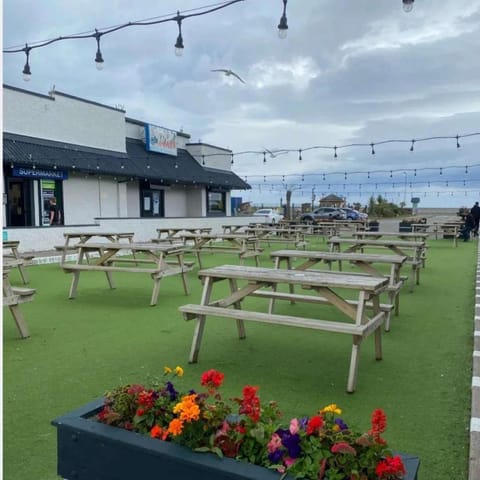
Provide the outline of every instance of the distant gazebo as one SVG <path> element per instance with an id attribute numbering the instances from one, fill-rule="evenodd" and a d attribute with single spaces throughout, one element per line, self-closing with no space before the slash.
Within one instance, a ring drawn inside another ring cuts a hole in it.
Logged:
<path id="1" fill-rule="evenodd" d="M 324 207 L 338 207 L 340 208 L 345 206 L 345 199 L 341 197 L 339 197 L 333 194 L 330 194 L 325 197 L 321 198 L 319 201 L 319 206 Z"/>

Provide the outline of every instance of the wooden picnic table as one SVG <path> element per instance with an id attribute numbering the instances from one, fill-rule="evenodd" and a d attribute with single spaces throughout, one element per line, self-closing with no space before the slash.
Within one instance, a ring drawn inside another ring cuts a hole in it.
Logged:
<path id="1" fill-rule="evenodd" d="M 352 237 L 361 239 L 364 238 L 369 238 L 378 239 L 387 237 L 391 238 L 392 237 L 399 238 L 403 240 L 425 241 L 429 237 L 429 233 L 419 232 L 387 232 L 383 231 L 369 232 L 371 231 L 365 232 L 356 232 L 352 233 Z"/>
<path id="2" fill-rule="evenodd" d="M 161 279 L 168 276 L 181 274 L 185 294 L 189 295 L 186 273 L 192 269 L 193 262 L 184 262 L 184 249 L 176 245 L 169 245 L 130 243 L 107 242 L 101 243 L 88 242 L 76 244 L 78 251 L 78 258 L 76 264 L 69 264 L 65 263 L 61 265 L 65 272 L 73 274 L 69 298 L 75 298 L 80 275 L 81 272 L 93 272 L 98 271 L 105 272 L 110 289 L 115 288 L 112 276 L 113 272 L 141 273 L 150 275 L 154 283 L 150 305 L 153 306 L 157 304 Z M 118 255 L 122 252 L 142 253 L 147 258 L 127 258 L 123 255 Z M 86 256 L 90 253 L 98 253 L 99 258 L 91 258 L 89 263 L 86 263 Z M 128 266 L 129 263 L 135 263 L 135 266 Z M 128 264 L 121 267 L 116 264 Z M 146 264 L 139 268 L 138 264 Z"/>
<path id="3" fill-rule="evenodd" d="M 32 301 L 36 292 L 36 289 L 17 287 L 12 286 L 9 279 L 9 275 L 12 269 L 17 267 L 24 261 L 16 259 L 4 259 L 2 266 L 3 280 L 2 286 L 3 294 L 3 306 L 8 306 L 20 334 L 21 338 L 27 338 L 30 336 L 27 324 L 20 306 L 21 303 Z"/>
<path id="4" fill-rule="evenodd" d="M 23 284 L 28 284 L 29 280 L 27 272 L 25 266 L 34 258 L 34 254 L 19 253 L 19 247 L 20 241 L 14 240 L 8 241 L 2 241 L 3 251 L 3 262 L 10 262 L 10 264 L 15 266 L 19 270 L 22 280 Z M 13 259 L 14 263 L 11 262 Z"/>
<path id="5" fill-rule="evenodd" d="M 204 233 L 200 234 L 182 234 L 182 238 L 186 241 L 190 240 L 194 242 L 192 251 L 196 254 L 198 262 L 200 268 L 203 268 L 202 264 L 201 253 L 231 253 L 238 254 L 241 265 L 245 259 L 253 257 L 257 266 L 259 265 L 258 257 L 263 251 L 259 246 L 259 242 L 256 236 L 242 233 L 228 234 L 218 233 L 214 234 L 210 233 Z"/>
<path id="6" fill-rule="evenodd" d="M 400 291 L 403 286 L 405 278 L 400 275 L 401 268 L 405 263 L 408 257 L 397 255 L 390 255 L 357 253 L 329 252 L 305 250 L 280 250 L 271 252 L 271 256 L 275 261 L 275 268 L 280 268 L 283 261 L 289 270 L 305 271 L 320 263 L 326 264 L 332 273 L 342 273 L 342 262 L 348 262 L 360 269 L 363 273 L 351 272 L 348 274 L 369 275 L 382 278 L 385 277 L 389 279 L 387 290 L 390 305 L 395 305 L 395 314 L 399 316 L 399 297 Z M 390 326 L 390 311 L 387 311 L 385 323 L 385 330 L 389 332 Z M 336 272 L 332 270 L 332 264 L 337 263 L 339 270 Z M 382 265 L 389 267 L 389 272 L 384 272 L 379 266 Z M 294 260 L 305 260 L 298 265 L 293 266 Z M 290 293 L 294 293 L 294 286 L 290 284 Z"/>
<path id="7" fill-rule="evenodd" d="M 419 285 L 420 281 L 420 269 L 424 265 L 426 253 L 426 245 L 424 241 L 418 241 L 391 239 L 359 239 L 336 237 L 332 237 L 327 241 L 330 245 L 330 251 L 335 252 L 340 252 L 342 245 L 346 247 L 345 253 L 362 251 L 366 248 L 384 248 L 393 252 L 394 254 L 407 257 L 406 263 L 412 265 L 411 286 L 410 291 L 413 291 L 415 284 Z"/>
<path id="8" fill-rule="evenodd" d="M 300 230 L 296 229 L 272 227 L 270 226 L 264 226 L 260 227 L 248 227 L 244 233 L 255 235 L 259 240 L 259 242 L 265 242 L 270 246 L 271 243 L 293 244 L 297 248 L 305 247 L 307 243 L 305 240 L 305 234 Z"/>
<path id="9" fill-rule="evenodd" d="M 379 277 L 352 275 L 345 273 L 302 271 L 240 266 L 225 265 L 199 271 L 199 276 L 204 284 L 200 305 L 191 304 L 178 307 L 186 320 L 197 319 L 190 355 L 189 363 L 197 363 L 207 315 L 236 320 L 238 334 L 241 339 L 246 338 L 244 321 L 252 321 L 276 325 L 291 326 L 352 335 L 352 346 L 347 386 L 347 392 L 353 392 L 356 388 L 360 348 L 362 341 L 372 333 L 375 333 L 375 351 L 377 360 L 382 359 L 381 336 L 381 327 L 385 318 L 385 311 L 381 310 L 379 296 L 388 287 L 388 279 Z M 336 319 L 330 320 L 320 320 L 317 307 L 311 309 L 311 315 L 304 317 L 262 312 L 242 309 L 242 301 L 251 296 L 331 305 L 348 317 L 350 321 Z M 315 291 L 317 295 L 302 295 L 278 292 L 276 287 L 283 284 L 296 285 Z M 229 281 L 230 293 L 227 297 L 211 300 L 213 286 L 222 281 Z M 358 295 L 357 300 L 348 300 L 345 295 L 347 293 Z M 242 286 L 238 285 L 238 281 L 247 282 Z"/>
<path id="10" fill-rule="evenodd" d="M 165 227 L 161 228 L 157 228 L 158 237 L 151 241 L 160 243 L 164 242 L 175 243 L 184 243 L 184 240 L 182 238 L 183 234 L 187 233 L 192 234 L 201 234 L 203 233 L 208 234 L 212 231 L 212 227 L 194 227 L 190 228 L 186 227 L 177 227 L 173 228 L 169 227 Z"/>
<path id="11" fill-rule="evenodd" d="M 85 243 L 94 238 L 103 238 L 115 243 L 125 239 L 131 244 L 133 242 L 134 232 L 111 232 L 107 231 L 93 232 L 78 231 L 76 232 L 66 232 L 63 234 L 65 241 L 63 245 L 53 247 L 57 250 L 62 252 L 60 264 L 64 263 L 68 252 L 75 252 L 78 250 L 77 245 L 81 243 Z M 77 240 L 77 242 L 72 245 L 71 240 Z M 88 253 L 87 255 L 87 261 L 88 259 Z"/>
<path id="12" fill-rule="evenodd" d="M 454 247 L 458 247 L 458 237 L 461 229 L 464 223 L 460 221 L 458 222 L 444 222 L 442 223 L 434 222 L 434 227 L 435 239 L 437 240 L 440 233 L 443 238 L 452 237 Z"/>

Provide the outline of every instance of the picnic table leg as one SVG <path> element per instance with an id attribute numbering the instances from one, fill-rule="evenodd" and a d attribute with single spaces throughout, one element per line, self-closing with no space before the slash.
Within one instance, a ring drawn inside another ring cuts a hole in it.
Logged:
<path id="1" fill-rule="evenodd" d="M 198 359 L 203 333 L 206 321 L 206 315 L 199 315 L 197 319 L 197 323 L 195 329 L 189 359 L 189 363 L 196 363 Z M 208 305 L 212 289 L 212 281 L 210 277 L 205 277 L 204 286 L 201 301 L 201 305 Z"/>
<path id="2" fill-rule="evenodd" d="M 154 283 L 150 305 L 150 306 L 154 306 L 157 304 L 160 286 L 160 283 L 161 277 L 154 277 L 152 276 Z"/>
<path id="3" fill-rule="evenodd" d="M 362 337 L 357 335 L 353 335 L 353 341 L 352 346 L 350 366 L 349 370 L 347 386 L 347 392 L 352 394 L 355 390 L 357 381 L 360 348 L 362 340 Z"/>
<path id="4" fill-rule="evenodd" d="M 113 280 L 112 273 L 113 272 L 105 272 L 110 289 L 114 289 L 116 288 Z"/>
<path id="5" fill-rule="evenodd" d="M 24 264 L 19 264 L 18 267 L 22 280 L 24 284 L 28 284 L 29 282 L 28 275 Z"/>
<path id="6" fill-rule="evenodd" d="M 69 298 L 72 299 L 76 297 L 76 292 L 79 280 L 80 272 L 78 271 L 74 271 L 76 272 L 72 272 L 73 276 L 69 294 Z"/>
<path id="7" fill-rule="evenodd" d="M 245 339 L 246 335 L 244 321 L 240 319 L 236 320 L 239 339 Z M 238 287 L 237 282 L 235 279 L 229 279 L 230 289 L 232 294 L 233 294 L 238 291 Z M 238 301 L 234 303 L 234 308 L 238 310 L 241 310 L 241 303 L 242 302 Z"/>
<path id="8" fill-rule="evenodd" d="M 177 256 L 179 265 L 181 269 L 181 274 L 185 295 L 189 295 L 190 293 L 187 281 L 187 277 L 186 274 L 184 261 L 183 254 Z"/>
<path id="9" fill-rule="evenodd" d="M 30 336 L 26 321 L 20 308 L 19 305 L 10 305 L 9 308 L 12 315 L 16 324 L 18 330 L 22 339 L 28 338 Z"/>

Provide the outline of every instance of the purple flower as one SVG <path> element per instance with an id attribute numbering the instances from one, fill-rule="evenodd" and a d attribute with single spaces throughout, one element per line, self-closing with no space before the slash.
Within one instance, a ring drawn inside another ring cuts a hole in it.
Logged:
<path id="1" fill-rule="evenodd" d="M 283 450 L 279 449 L 278 449 L 273 452 L 268 454 L 269 461 L 273 464 L 277 464 L 281 463 L 282 458 L 284 454 Z"/>
<path id="2" fill-rule="evenodd" d="M 277 433 L 280 437 L 283 445 L 287 448 L 289 457 L 293 458 L 297 458 L 301 453 L 300 442 L 300 437 L 298 433 L 292 435 L 289 430 L 285 429 L 279 429 L 274 433 Z"/>
<path id="3" fill-rule="evenodd" d="M 166 389 L 169 395 L 171 400 L 176 400 L 178 396 L 178 392 L 175 390 L 174 386 L 170 381 L 166 382 Z"/>
<path id="4" fill-rule="evenodd" d="M 335 419 L 335 423 L 340 429 L 341 430 L 347 430 L 348 428 L 348 427 L 343 421 L 341 418 L 337 418 Z"/>

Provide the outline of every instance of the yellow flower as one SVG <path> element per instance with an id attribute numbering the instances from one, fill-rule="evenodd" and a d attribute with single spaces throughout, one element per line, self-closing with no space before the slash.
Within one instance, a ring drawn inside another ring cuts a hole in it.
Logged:
<path id="1" fill-rule="evenodd" d="M 325 407 L 321 410 L 320 411 L 321 414 L 330 412 L 335 414 L 340 415 L 342 412 L 343 411 L 339 408 L 338 408 L 336 404 L 331 404 Z"/>
<path id="2" fill-rule="evenodd" d="M 180 377 L 183 376 L 184 372 L 183 368 L 179 366 L 176 366 L 175 369 L 175 374 Z"/>
<path id="3" fill-rule="evenodd" d="M 164 366 L 164 373 L 165 375 L 171 373 L 172 371 L 172 369 L 170 367 L 166 366 Z"/>

